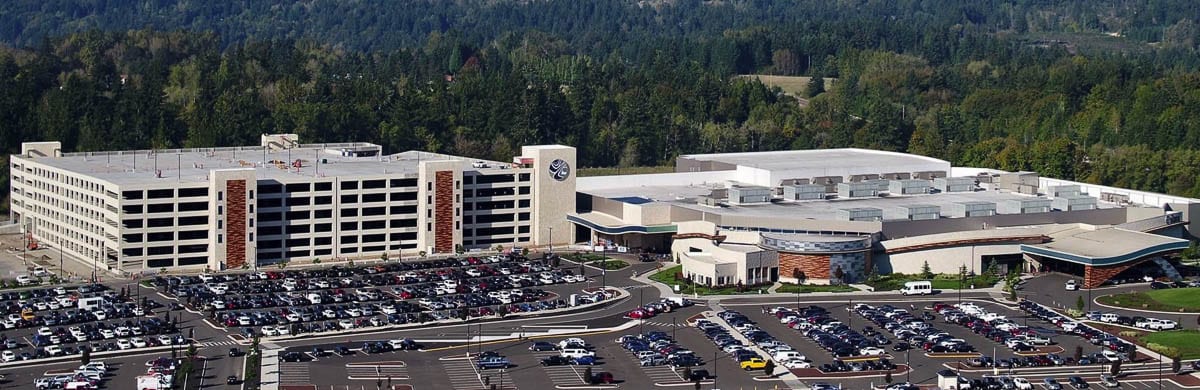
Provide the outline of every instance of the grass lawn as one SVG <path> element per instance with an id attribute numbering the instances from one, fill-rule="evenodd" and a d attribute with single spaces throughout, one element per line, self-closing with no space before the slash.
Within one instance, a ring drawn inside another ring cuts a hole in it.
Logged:
<path id="1" fill-rule="evenodd" d="M 1132 293 L 1110 295 L 1099 297 L 1098 301 L 1106 305 L 1151 310 L 1177 312 L 1200 312 L 1200 288 L 1174 288 Z"/>
<path id="2" fill-rule="evenodd" d="M 627 267 L 629 265 L 626 261 L 611 259 L 611 258 L 606 261 L 592 261 L 587 264 L 600 268 L 601 267 L 607 270 L 615 270 Z"/>
<path id="3" fill-rule="evenodd" d="M 682 270 L 682 265 L 663 269 L 648 278 L 657 282 L 663 283 L 673 290 L 676 285 L 680 285 L 680 292 L 684 294 L 711 295 L 755 294 L 759 294 L 759 288 L 764 290 L 769 286 L 746 286 L 744 292 L 738 292 L 736 286 L 731 286 L 710 288 L 705 286 L 693 286 L 687 281 L 676 277 Z"/>
<path id="4" fill-rule="evenodd" d="M 748 75 L 741 75 L 741 77 L 756 78 L 765 85 L 769 87 L 773 87 L 777 86 L 786 93 L 798 96 L 803 96 L 811 77 L 807 76 L 784 76 L 768 75 L 750 74 Z M 837 80 L 833 78 L 825 78 L 825 89 L 828 90 L 832 88 L 832 84 Z"/>
<path id="5" fill-rule="evenodd" d="M 597 254 L 586 252 L 576 252 L 563 255 L 561 257 L 568 260 L 576 262 L 587 262 L 585 263 L 597 262 L 601 260 L 606 259 L 606 257 L 599 254 Z M 612 257 L 607 257 L 608 261 L 615 261 Z"/>
<path id="6" fill-rule="evenodd" d="M 832 292 L 836 293 L 847 292 L 856 292 L 861 290 L 845 285 L 799 285 L 787 283 L 783 283 L 776 291 L 779 293 L 802 293 L 825 292 Z"/>
<path id="7" fill-rule="evenodd" d="M 945 274 L 937 275 L 931 279 L 923 278 L 919 275 L 890 274 L 880 276 L 877 280 L 864 283 L 871 286 L 877 291 L 898 290 L 903 287 L 905 282 L 927 280 L 931 281 L 932 289 L 939 290 L 956 290 L 960 288 L 959 280 L 956 275 Z M 988 288 L 996 284 L 1000 279 L 984 275 L 978 275 L 966 279 L 961 286 L 964 289 L 971 289 L 972 285 L 976 288 Z"/>
<path id="8" fill-rule="evenodd" d="M 1182 355 L 1182 359 L 1195 359 L 1200 358 L 1200 331 L 1194 330 L 1181 330 L 1177 331 L 1155 332 L 1148 333 L 1142 336 L 1141 340 L 1147 343 L 1153 343 L 1178 348 Z"/>

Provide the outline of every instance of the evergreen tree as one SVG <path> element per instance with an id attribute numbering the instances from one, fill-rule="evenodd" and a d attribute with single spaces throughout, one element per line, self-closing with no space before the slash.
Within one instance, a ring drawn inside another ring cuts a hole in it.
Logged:
<path id="1" fill-rule="evenodd" d="M 819 75 L 815 75 L 810 78 L 806 86 L 805 95 L 811 98 L 825 92 L 825 81 L 823 77 Z"/>

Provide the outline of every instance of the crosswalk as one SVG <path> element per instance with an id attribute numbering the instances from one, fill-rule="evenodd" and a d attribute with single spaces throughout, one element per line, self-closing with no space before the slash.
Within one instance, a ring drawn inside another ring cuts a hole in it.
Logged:
<path id="1" fill-rule="evenodd" d="M 280 361 L 278 365 L 279 369 L 279 384 L 293 384 L 306 385 L 311 383 L 309 372 L 309 364 L 305 362 L 286 362 Z"/>
<path id="2" fill-rule="evenodd" d="M 228 346 L 233 346 L 240 345 L 238 342 L 230 340 L 224 340 L 222 341 L 213 341 L 205 342 L 200 344 L 201 347 L 207 347 Z"/>
<path id="3" fill-rule="evenodd" d="M 663 330 L 670 331 L 673 327 L 673 326 L 679 329 L 685 329 L 689 327 L 685 322 L 679 321 L 674 324 L 670 322 L 652 321 L 644 321 L 641 325 L 650 326 L 656 326 L 662 328 L 666 328 Z"/>
<path id="4" fill-rule="evenodd" d="M 442 363 L 444 371 L 451 383 L 451 388 L 458 390 L 489 390 L 492 383 L 497 384 L 497 389 L 501 389 L 500 383 L 504 370 L 490 370 L 481 374 L 477 368 L 474 359 L 457 359 L 453 360 L 443 360 Z M 505 381 L 502 388 L 505 390 L 518 390 L 514 383 Z M 484 384 L 488 381 L 488 385 Z"/>
<path id="5" fill-rule="evenodd" d="M 558 366 L 542 366 L 542 368 L 554 385 L 569 386 L 576 386 L 585 384 L 584 375 L 586 368 L 573 365 L 562 365 Z M 543 351 L 534 353 L 538 361 L 553 355 L 557 355 L 557 352 L 549 352 Z"/>
<path id="6" fill-rule="evenodd" d="M 349 380 L 376 380 L 380 379 L 405 380 L 410 379 L 407 365 L 402 362 L 387 362 L 384 364 L 373 365 L 355 364 L 346 364 L 347 375 Z"/>

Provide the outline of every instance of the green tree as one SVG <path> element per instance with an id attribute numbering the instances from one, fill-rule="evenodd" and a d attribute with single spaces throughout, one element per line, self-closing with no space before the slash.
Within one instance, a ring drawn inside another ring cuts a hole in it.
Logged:
<path id="1" fill-rule="evenodd" d="M 771 377 L 773 376 L 775 367 L 774 360 L 768 359 L 765 364 L 763 368 L 764 376 Z"/>
<path id="2" fill-rule="evenodd" d="M 821 94 L 825 92 L 825 79 L 820 75 L 813 75 L 809 80 L 806 86 L 805 93 L 806 96 L 811 98 Z"/>
<path id="3" fill-rule="evenodd" d="M 929 264 L 927 260 L 923 262 L 920 272 L 921 278 L 926 279 L 933 279 L 934 275 Z"/>
<path id="4" fill-rule="evenodd" d="M 1086 305 L 1083 297 L 1082 296 L 1078 296 L 1075 305 L 1077 310 L 1081 312 L 1083 311 Z"/>
<path id="5" fill-rule="evenodd" d="M 80 356 L 80 361 L 82 365 L 86 365 L 90 363 L 91 361 L 91 353 L 89 348 L 85 348 L 81 351 Z"/>

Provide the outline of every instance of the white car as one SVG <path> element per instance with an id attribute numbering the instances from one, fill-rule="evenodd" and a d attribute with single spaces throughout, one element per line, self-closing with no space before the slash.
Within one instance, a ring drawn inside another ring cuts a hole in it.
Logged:
<path id="1" fill-rule="evenodd" d="M 864 347 L 859 350 L 860 355 L 865 356 L 877 356 L 882 355 L 886 352 L 884 349 L 876 347 Z"/>
<path id="2" fill-rule="evenodd" d="M 1060 325 L 1063 331 L 1068 332 L 1072 332 L 1079 327 L 1080 324 L 1077 322 L 1062 322 Z"/>
<path id="3" fill-rule="evenodd" d="M 811 363 L 802 360 L 796 359 L 788 360 L 783 362 L 784 367 L 791 369 L 807 368 L 811 368 Z"/>
<path id="4" fill-rule="evenodd" d="M 95 319 L 99 321 L 103 321 L 107 319 L 107 313 L 103 311 L 100 310 L 96 310 L 91 312 Z"/>
<path id="5" fill-rule="evenodd" d="M 16 360 L 16 355 L 13 351 L 9 350 L 6 350 L 1 353 L 0 354 L 0 361 L 7 362 L 11 362 Z"/>
<path id="6" fill-rule="evenodd" d="M 355 325 L 354 321 L 349 319 L 343 319 L 338 322 L 338 325 L 341 329 L 346 330 L 352 329 L 356 326 Z"/>
<path id="7" fill-rule="evenodd" d="M 51 356 L 59 356 L 64 354 L 62 348 L 56 345 L 45 346 L 44 350 L 47 354 Z"/>
<path id="8" fill-rule="evenodd" d="M 34 283 L 34 279 L 32 278 L 28 275 L 20 275 L 16 277 L 16 280 L 19 284 L 24 285 L 30 284 Z"/>
<path id="9" fill-rule="evenodd" d="M 1121 360 L 1121 355 L 1115 351 L 1109 350 L 1103 350 L 1102 353 L 1103 358 L 1110 362 L 1116 362 Z"/>
<path id="10" fill-rule="evenodd" d="M 1079 289 L 1079 286 L 1075 280 L 1070 280 L 1065 283 L 1065 290 L 1070 291 L 1075 291 Z"/>
<path id="11" fill-rule="evenodd" d="M 261 329 L 261 333 L 265 336 L 276 336 L 279 334 L 275 327 L 273 326 L 263 326 Z"/>
<path id="12" fill-rule="evenodd" d="M 98 361 L 94 361 L 87 364 L 79 366 L 79 369 L 87 369 L 96 370 L 107 373 L 110 367 L 109 367 L 106 362 Z"/>
<path id="13" fill-rule="evenodd" d="M 276 326 L 277 333 L 280 335 L 290 335 L 290 328 L 287 326 L 279 325 L 281 326 Z"/>
<path id="14" fill-rule="evenodd" d="M 124 326 L 120 326 L 115 329 L 115 332 L 118 337 L 126 337 L 130 336 L 131 332 L 129 328 Z"/>
<path id="15" fill-rule="evenodd" d="M 37 334 L 43 336 L 49 336 L 53 334 L 53 331 L 48 327 L 42 327 L 38 329 Z"/>
<path id="16" fill-rule="evenodd" d="M 119 349 L 123 350 L 132 348 L 132 343 L 127 339 L 118 339 L 116 343 Z"/>
<path id="17" fill-rule="evenodd" d="M 142 348 L 147 347 L 147 343 L 144 338 L 140 337 L 134 337 L 130 339 L 130 343 L 136 348 Z"/>
<path id="18" fill-rule="evenodd" d="M 1033 384 L 1027 380 L 1023 378 L 1018 377 L 1012 379 L 1016 389 L 1019 390 L 1033 390 Z"/>
<path id="19" fill-rule="evenodd" d="M 116 335 L 114 331 L 110 329 L 101 329 L 99 332 L 105 340 L 106 339 L 110 339 L 116 337 Z"/>

